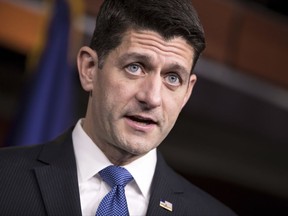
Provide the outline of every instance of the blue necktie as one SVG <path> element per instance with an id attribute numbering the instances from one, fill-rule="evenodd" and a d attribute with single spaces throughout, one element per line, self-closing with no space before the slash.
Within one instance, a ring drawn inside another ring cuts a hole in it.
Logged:
<path id="1" fill-rule="evenodd" d="M 132 176 L 125 168 L 117 166 L 112 166 L 112 165 L 105 168 L 99 172 L 100 175 L 105 182 L 110 185 L 111 189 L 111 190 L 101 201 L 96 213 L 96 216 L 104 216 L 108 215 L 110 216 L 114 215 L 121 216 L 125 216 L 129 215 L 125 194 L 125 190 L 124 188 L 133 178 Z"/>

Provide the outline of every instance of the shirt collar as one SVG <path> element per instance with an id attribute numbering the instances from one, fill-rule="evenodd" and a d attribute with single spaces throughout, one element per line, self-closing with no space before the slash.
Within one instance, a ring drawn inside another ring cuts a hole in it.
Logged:
<path id="1" fill-rule="evenodd" d="M 141 157 L 129 164 L 125 166 L 124 167 L 130 172 L 143 195 L 146 198 L 150 196 L 150 190 L 155 170 L 157 158 L 156 149 L 153 149 L 145 155 Z"/>
<path id="2" fill-rule="evenodd" d="M 86 133 L 83 129 L 81 123 L 82 123 L 82 119 L 80 119 L 77 123 L 72 133 L 72 135 L 74 150 L 76 159 L 78 179 L 79 183 L 86 181 L 91 178 L 101 170 L 107 166 L 111 165 L 111 163 L 97 146 Z"/>
<path id="3" fill-rule="evenodd" d="M 86 181 L 94 176 L 101 170 L 108 166 L 112 164 L 104 154 L 85 132 L 82 127 L 82 118 L 77 123 L 72 133 L 73 144 L 75 153 L 77 168 L 78 182 L 80 183 Z M 131 174 L 144 197 L 146 198 L 150 196 L 150 190 L 155 170 L 157 158 L 156 149 L 153 149 L 145 155 L 141 157 L 129 164 L 124 166 Z"/>

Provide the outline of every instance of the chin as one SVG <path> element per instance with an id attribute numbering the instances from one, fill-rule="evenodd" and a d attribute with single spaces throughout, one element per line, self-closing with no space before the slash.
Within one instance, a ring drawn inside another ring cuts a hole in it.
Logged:
<path id="1" fill-rule="evenodd" d="M 142 143 L 137 143 L 139 144 L 135 146 L 135 144 L 131 145 L 127 145 L 122 149 L 125 151 L 136 156 L 139 156 L 144 155 L 154 148 L 155 147 L 148 147 L 148 149 L 146 145 Z"/>

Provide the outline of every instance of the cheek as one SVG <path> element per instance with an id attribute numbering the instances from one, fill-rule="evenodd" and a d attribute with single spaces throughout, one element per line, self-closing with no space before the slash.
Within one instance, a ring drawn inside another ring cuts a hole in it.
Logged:
<path id="1" fill-rule="evenodd" d="M 111 85 L 113 89 L 113 95 L 115 99 L 115 101 L 120 101 L 118 102 L 123 103 L 127 102 L 135 96 L 137 92 L 138 86 L 137 87 L 137 82 L 134 81 L 136 80 L 131 80 L 119 79 L 112 83 L 111 84 Z"/>
<path id="2" fill-rule="evenodd" d="M 169 92 L 164 95 L 163 107 L 164 111 L 164 115 L 166 115 L 166 119 L 168 119 L 169 124 L 170 124 L 174 125 L 182 109 L 184 101 L 184 94 L 171 94 L 171 92 Z"/>
<path id="3" fill-rule="evenodd" d="M 112 113 L 112 111 L 116 112 L 116 110 L 120 111 L 130 100 L 133 96 L 131 85 L 128 85 L 127 83 L 116 80 L 114 83 L 113 80 L 109 80 L 111 81 L 105 83 L 105 86 L 102 87 L 105 89 L 102 100 L 105 101 L 107 107 L 107 111 Z"/>

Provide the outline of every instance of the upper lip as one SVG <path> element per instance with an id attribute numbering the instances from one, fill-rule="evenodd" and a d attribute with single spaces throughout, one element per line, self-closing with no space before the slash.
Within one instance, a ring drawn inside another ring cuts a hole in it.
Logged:
<path id="1" fill-rule="evenodd" d="M 158 122 L 156 118 L 149 116 L 141 115 L 137 115 L 138 114 L 134 115 L 127 115 L 128 118 L 141 121 L 148 122 L 155 124 L 158 124 Z"/>

